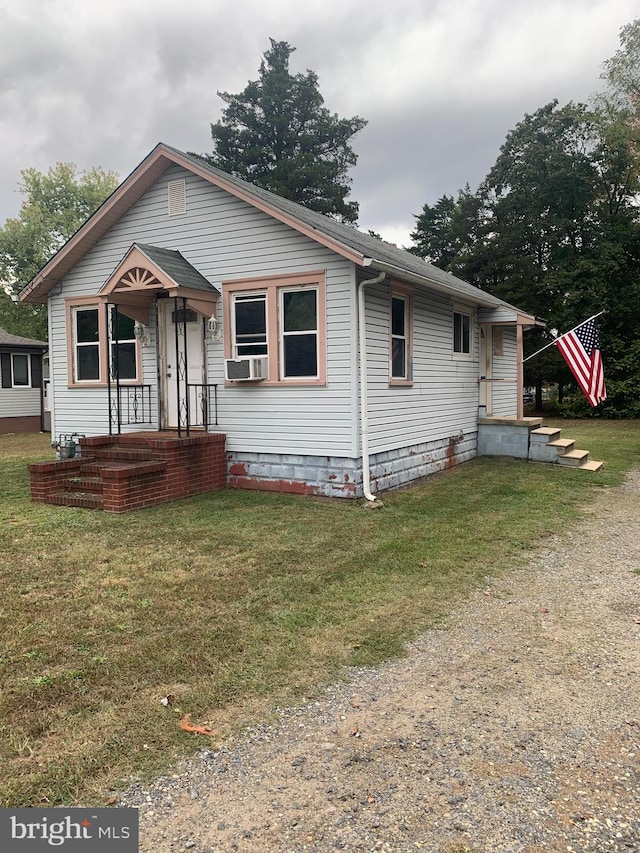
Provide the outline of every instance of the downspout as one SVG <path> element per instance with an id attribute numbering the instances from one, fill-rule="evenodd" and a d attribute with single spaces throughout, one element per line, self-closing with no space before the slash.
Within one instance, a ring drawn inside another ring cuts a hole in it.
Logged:
<path id="1" fill-rule="evenodd" d="M 374 502 L 378 499 L 371 493 L 368 438 L 368 410 L 367 387 L 367 360 L 366 337 L 366 326 L 364 288 L 367 285 L 382 283 L 386 277 L 386 272 L 382 272 L 374 278 L 361 281 L 358 286 L 358 314 L 359 336 L 360 372 L 360 399 L 361 421 L 361 437 L 363 484 L 364 497 L 370 502 Z"/>

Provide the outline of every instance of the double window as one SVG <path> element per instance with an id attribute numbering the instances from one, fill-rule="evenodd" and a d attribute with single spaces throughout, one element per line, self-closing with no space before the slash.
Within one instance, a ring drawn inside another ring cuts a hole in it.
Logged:
<path id="1" fill-rule="evenodd" d="M 412 352 L 413 294 L 411 289 L 392 283 L 390 295 L 389 311 L 390 319 L 390 355 L 389 360 L 390 384 L 394 385 L 411 384 L 413 363 Z"/>
<path id="2" fill-rule="evenodd" d="M 226 356 L 235 359 L 267 357 L 267 382 L 282 382 L 306 384 L 323 384 L 325 380 L 324 303 L 324 275 L 319 273 L 230 282 L 224 286 L 224 300 L 228 326 L 232 331 Z"/>
<path id="3" fill-rule="evenodd" d="M 88 300 L 79 299 L 67 301 L 67 318 L 70 334 L 69 385 L 87 384 L 106 385 L 109 370 L 111 381 L 138 382 L 140 377 L 139 349 L 134 333 L 134 320 L 119 312 L 111 305 L 106 313 L 104 305 L 89 304 Z M 110 343 L 110 352 L 107 352 L 107 338 Z"/>

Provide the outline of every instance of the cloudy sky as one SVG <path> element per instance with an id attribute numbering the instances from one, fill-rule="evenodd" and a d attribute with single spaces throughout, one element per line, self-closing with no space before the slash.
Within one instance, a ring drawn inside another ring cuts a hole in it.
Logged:
<path id="1" fill-rule="evenodd" d="M 297 47 L 290 64 L 293 71 L 315 70 L 326 107 L 344 117 L 359 115 L 369 122 L 352 143 L 360 158 L 353 172 L 352 198 L 360 203 L 360 228 L 373 228 L 391 241 L 406 245 L 421 207 L 469 183 L 474 190 L 493 164 L 506 134 L 525 115 L 557 97 L 561 102 L 586 100 L 600 88 L 601 64 L 619 48 L 619 29 L 639 16 L 638 0 L 0 0 L 0 223 L 19 212 L 18 173 L 30 165 L 44 171 L 59 161 L 74 162 L 83 170 L 98 164 L 125 177 L 160 140 L 189 151 L 211 151 L 209 123 L 218 119 L 223 105 L 216 91 L 236 93 L 257 76 L 260 60 L 272 37 Z"/>

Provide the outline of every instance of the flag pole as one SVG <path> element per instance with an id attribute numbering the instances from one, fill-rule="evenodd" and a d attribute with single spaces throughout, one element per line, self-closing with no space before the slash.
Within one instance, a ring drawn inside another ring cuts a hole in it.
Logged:
<path id="1" fill-rule="evenodd" d="M 522 364 L 533 358 L 545 350 L 557 343 L 557 341 L 589 322 L 595 319 L 606 312 L 603 310 L 574 327 L 570 330 L 557 337 L 552 341 L 534 353 L 523 359 Z"/>

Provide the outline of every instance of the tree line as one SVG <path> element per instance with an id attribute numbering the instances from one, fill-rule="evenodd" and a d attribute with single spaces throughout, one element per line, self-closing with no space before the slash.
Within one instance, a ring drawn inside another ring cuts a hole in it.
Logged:
<path id="1" fill-rule="evenodd" d="M 408 250 L 496 296 L 546 320 L 548 330 L 566 331 L 600 310 L 606 311 L 599 321 L 609 399 L 597 411 L 608 416 L 640 417 L 640 337 L 637 319 L 640 303 L 640 29 L 640 18 L 622 28 L 619 51 L 603 64 L 603 92 L 590 104 L 550 102 L 524 118 L 507 135 L 493 167 L 475 192 L 468 186 L 425 206 L 417 217 Z M 237 94 L 217 92 L 225 104 L 220 121 L 211 125 L 213 152 L 199 155 L 212 165 L 352 226 L 357 222 L 358 203 L 349 199 L 351 184 L 349 173 L 358 160 L 350 142 L 367 123 L 361 117 L 343 118 L 325 108 L 315 72 L 292 74 L 289 67 L 293 46 L 274 39 L 262 58 L 258 77 Z M 27 282 L 117 186 L 118 176 L 98 168 L 80 173 L 73 164 L 62 163 L 43 174 L 34 169 L 23 170 L 20 188 L 24 199 L 19 215 L 0 228 L 0 327 L 14 333 L 46 340 L 46 315 L 41 308 L 14 304 L 9 297 Z M 525 384 L 536 386 L 539 405 L 543 383 L 557 383 L 561 399 L 573 380 L 554 346 L 525 365 Z M 533 352 L 552 338 L 547 330 L 526 335 L 527 352 Z M 564 407 L 573 414 L 584 414 L 589 407 L 573 400 Z"/>

